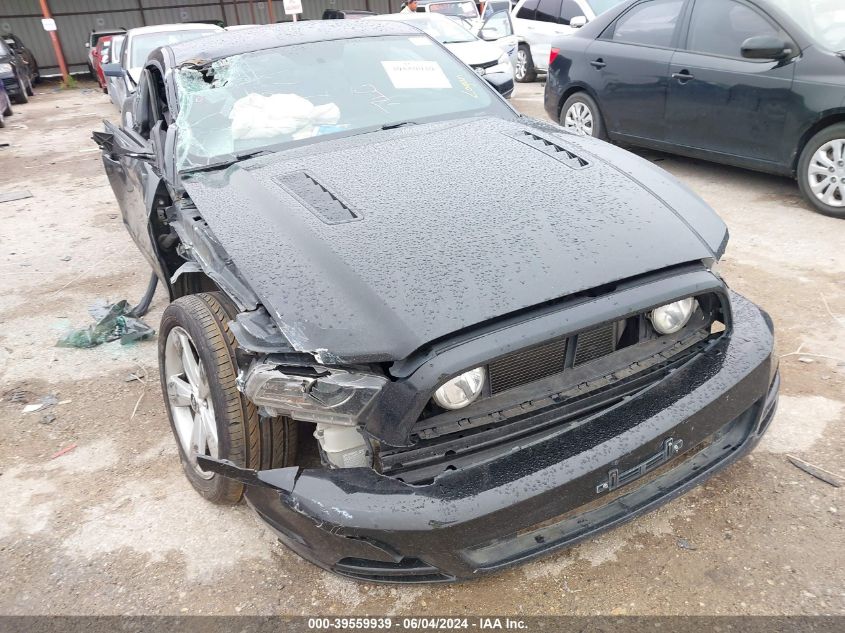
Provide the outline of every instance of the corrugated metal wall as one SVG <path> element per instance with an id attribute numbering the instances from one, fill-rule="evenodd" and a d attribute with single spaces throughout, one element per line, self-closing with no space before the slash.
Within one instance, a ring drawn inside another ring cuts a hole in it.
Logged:
<path id="1" fill-rule="evenodd" d="M 223 19 L 228 25 L 241 24 L 269 24 L 267 0 L 49 0 L 49 5 L 55 19 L 63 52 L 71 72 L 85 72 L 87 68 L 87 51 L 85 47 L 90 31 L 115 27 L 132 28 L 147 25 Z M 0 0 L 0 34 L 11 32 L 19 36 L 33 52 L 45 76 L 58 74 L 58 66 L 49 36 L 42 28 L 39 0 Z M 401 0 L 303 0 L 303 19 L 319 19 L 326 8 L 370 10 L 379 13 L 390 13 L 400 10 Z M 273 9 L 277 22 L 285 18 L 282 0 L 273 0 Z"/>

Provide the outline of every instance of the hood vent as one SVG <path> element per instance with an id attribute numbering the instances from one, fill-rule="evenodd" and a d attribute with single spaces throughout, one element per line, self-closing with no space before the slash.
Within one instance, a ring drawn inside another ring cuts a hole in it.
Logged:
<path id="1" fill-rule="evenodd" d="M 561 145 L 555 142 L 528 131 L 523 130 L 512 135 L 513 138 L 544 153 L 570 167 L 576 169 L 580 169 L 588 166 L 589 162 Z"/>
<path id="2" fill-rule="evenodd" d="M 360 220 L 362 216 L 353 210 L 326 186 L 318 181 L 315 177 L 304 171 L 297 171 L 275 178 L 274 181 L 294 196 L 319 219 L 327 224 L 337 224 Z"/>

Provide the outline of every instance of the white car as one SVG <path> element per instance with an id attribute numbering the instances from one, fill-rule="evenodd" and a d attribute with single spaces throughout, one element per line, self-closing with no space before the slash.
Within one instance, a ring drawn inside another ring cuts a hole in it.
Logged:
<path id="1" fill-rule="evenodd" d="M 510 98 L 514 88 L 513 68 L 508 52 L 493 43 L 479 38 L 452 19 L 436 13 L 403 13 L 368 17 L 364 20 L 398 21 L 414 26 L 442 44 L 506 98 Z M 512 48 L 515 48 L 515 39 L 512 43 Z M 493 36 L 493 31 L 489 31 L 489 35 Z"/>
<path id="2" fill-rule="evenodd" d="M 161 46 L 171 45 L 224 31 L 216 25 L 184 23 L 186 24 L 169 24 L 135 28 L 128 31 L 122 44 L 120 57 L 114 59 L 114 63 L 104 65 L 104 73 L 108 79 L 108 88 L 111 101 L 121 108 L 126 99 L 135 89 L 143 67 L 150 52 Z M 116 81 L 109 81 L 112 77 Z"/>
<path id="3" fill-rule="evenodd" d="M 517 82 L 530 82 L 535 80 L 538 73 L 547 73 L 552 41 L 560 36 L 569 34 L 602 13 L 618 4 L 623 0 L 519 0 L 512 12 L 514 29 L 519 41 L 515 71 L 515 77 Z"/>

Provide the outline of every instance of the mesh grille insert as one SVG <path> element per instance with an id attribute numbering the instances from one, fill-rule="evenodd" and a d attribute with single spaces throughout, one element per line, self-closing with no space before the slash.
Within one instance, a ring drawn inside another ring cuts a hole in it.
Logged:
<path id="1" fill-rule="evenodd" d="M 563 337 L 549 342 L 542 345 L 512 353 L 489 364 L 488 368 L 491 387 L 491 392 L 494 394 L 563 372 L 567 346 L 567 339 Z"/>
<path id="2" fill-rule="evenodd" d="M 361 216 L 353 210 L 335 194 L 322 184 L 314 177 L 303 171 L 299 171 L 283 175 L 273 180 L 291 193 L 297 198 L 315 215 L 324 222 L 328 224 L 338 224 L 358 220 Z"/>
<path id="3" fill-rule="evenodd" d="M 605 356 L 614 352 L 616 348 L 616 329 L 614 323 L 610 323 L 580 334 L 577 338 L 574 365 L 577 366 Z"/>

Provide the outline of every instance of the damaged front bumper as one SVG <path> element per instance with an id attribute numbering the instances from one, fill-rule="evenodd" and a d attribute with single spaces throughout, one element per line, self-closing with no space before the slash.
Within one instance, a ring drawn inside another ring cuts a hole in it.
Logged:
<path id="1" fill-rule="evenodd" d="M 202 457 L 203 467 L 247 483 L 246 499 L 291 549 L 320 566 L 349 577 L 380 582 L 441 582 L 472 578 L 571 545 L 650 510 L 692 488 L 751 450 L 767 428 L 776 408 L 779 380 L 773 355 L 773 334 L 769 317 L 744 298 L 732 294 L 733 330 L 706 353 L 698 356 L 647 391 L 585 421 L 581 426 L 525 446 L 495 461 L 445 473 L 428 485 L 410 485 L 365 468 L 328 470 L 292 468 L 253 472 Z"/>

